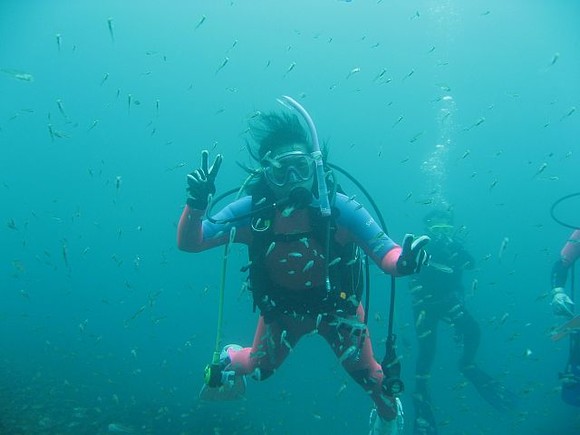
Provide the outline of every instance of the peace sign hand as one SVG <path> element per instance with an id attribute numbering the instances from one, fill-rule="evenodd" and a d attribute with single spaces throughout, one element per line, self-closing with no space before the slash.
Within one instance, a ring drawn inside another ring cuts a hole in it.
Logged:
<path id="1" fill-rule="evenodd" d="M 207 207 L 209 199 L 209 195 L 213 195 L 216 191 L 215 184 L 215 180 L 219 171 L 223 158 L 221 154 L 217 155 L 211 167 L 208 166 L 209 151 L 203 150 L 201 154 L 201 167 L 187 175 L 187 190 L 188 194 L 187 203 L 192 208 L 203 210 Z"/>

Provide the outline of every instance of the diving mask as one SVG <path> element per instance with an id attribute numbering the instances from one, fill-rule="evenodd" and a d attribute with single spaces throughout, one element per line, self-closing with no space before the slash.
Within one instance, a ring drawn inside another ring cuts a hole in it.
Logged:
<path id="1" fill-rule="evenodd" d="M 437 223 L 439 224 L 434 224 L 428 227 L 428 231 L 432 234 L 436 236 L 441 236 L 450 237 L 453 235 L 454 231 L 454 226 L 449 224 L 441 223 Z"/>
<path id="2" fill-rule="evenodd" d="M 314 159 L 310 154 L 299 151 L 293 151 L 279 155 L 274 158 L 264 158 L 262 166 L 263 172 L 268 181 L 279 187 L 285 186 L 289 181 L 296 182 L 304 182 L 312 179 L 314 172 Z"/>

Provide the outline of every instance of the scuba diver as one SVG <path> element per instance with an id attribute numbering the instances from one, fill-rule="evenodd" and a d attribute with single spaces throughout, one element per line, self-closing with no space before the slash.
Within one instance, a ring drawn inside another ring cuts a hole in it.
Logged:
<path id="1" fill-rule="evenodd" d="M 454 327 L 456 341 L 462 348 L 462 354 L 458 365 L 461 372 L 475 387 L 480 395 L 488 402 L 501 411 L 513 409 L 515 405 L 515 396 L 506 390 L 504 386 L 479 368 L 474 361 L 480 342 L 480 326 L 467 310 L 464 301 L 463 271 L 473 269 L 475 265 L 474 259 L 464 248 L 454 227 L 452 211 L 436 209 L 427 214 L 423 220 L 427 233 L 431 240 L 429 247 L 430 260 L 429 265 L 422 270 L 421 274 L 412 276 L 409 282 L 412 299 L 418 345 L 415 388 L 413 399 L 415 411 L 414 434 L 437 434 L 436 421 L 432 404 L 429 385 L 430 374 L 436 351 L 437 328 L 440 321 Z"/>
<path id="2" fill-rule="evenodd" d="M 572 278 L 572 298 L 565 293 L 565 288 L 569 269 L 573 269 L 573 265 L 580 256 L 580 230 L 576 229 L 572 233 L 561 251 L 560 258 L 554 263 L 551 276 L 552 298 L 551 305 L 555 314 L 568 319 L 568 323 L 558 329 L 563 332 L 562 337 L 569 334 L 570 338 L 570 350 L 564 373 L 559 374 L 562 382 L 562 389 L 561 396 L 563 401 L 572 406 L 580 407 L 580 331 L 580 316 L 574 316 L 574 278 Z"/>
<path id="3" fill-rule="evenodd" d="M 286 104 L 297 110 L 308 125 L 308 133 L 295 113 L 262 113 L 250 120 L 249 132 L 254 142 L 246 145 L 258 169 L 251 169 L 250 180 L 242 189 L 240 197 L 212 216 L 210 198 L 216 191 L 214 183 L 223 158 L 218 154 L 212 166 L 208 166 L 208 151 L 202 151 L 201 166 L 187 176 L 187 202 L 178 224 L 177 241 L 180 251 L 198 252 L 231 242 L 248 245 L 249 262 L 245 269 L 249 271 L 248 288 L 252 292 L 254 308 L 259 308 L 259 317 L 253 343 L 250 347 L 227 345 L 214 358 L 217 371 L 211 372 L 206 367 L 206 382 L 199 397 L 208 399 L 235 398 L 244 394 L 247 374 L 256 380 L 265 380 L 273 374 L 305 334 L 317 333 L 327 341 L 344 369 L 370 396 L 374 403 L 370 434 L 401 434 L 402 406 L 398 397 L 384 388 L 384 371 L 374 356 L 364 310 L 360 300 L 362 288 L 362 250 L 385 272 L 395 277 L 417 273 L 429 258 L 423 248 L 430 238 L 406 235 L 401 246 L 392 241 L 370 215 L 354 198 L 342 194 L 320 149 L 313 122 L 306 111 L 291 97 L 283 97 Z"/>

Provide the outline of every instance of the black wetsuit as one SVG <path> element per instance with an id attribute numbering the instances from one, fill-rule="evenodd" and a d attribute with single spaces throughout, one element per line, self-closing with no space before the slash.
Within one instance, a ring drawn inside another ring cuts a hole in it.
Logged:
<path id="1" fill-rule="evenodd" d="M 463 345 L 463 352 L 458 366 L 462 370 L 472 365 L 480 342 L 480 329 L 478 324 L 466 309 L 464 303 L 463 271 L 474 267 L 474 259 L 460 243 L 446 238 L 432 240 L 429 245 L 430 265 L 418 274 L 413 276 L 410 281 L 416 330 L 418 341 L 418 352 L 416 368 L 416 387 L 413 395 L 416 415 L 415 434 L 433 434 L 437 433 L 431 402 L 428 382 L 436 351 L 438 323 L 442 321 L 454 327 L 456 339 Z"/>

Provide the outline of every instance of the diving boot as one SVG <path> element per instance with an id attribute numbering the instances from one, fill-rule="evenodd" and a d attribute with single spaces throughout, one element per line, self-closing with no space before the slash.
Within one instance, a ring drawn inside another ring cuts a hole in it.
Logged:
<path id="1" fill-rule="evenodd" d="M 225 345 L 220 354 L 219 366 L 221 374 L 221 385 L 217 387 L 211 387 L 205 382 L 199 394 L 199 399 L 206 401 L 230 401 L 243 399 L 245 394 L 246 384 L 246 379 L 245 375 L 238 375 L 231 367 L 231 360 L 227 350 L 240 351 L 242 347 L 235 344 Z"/>

